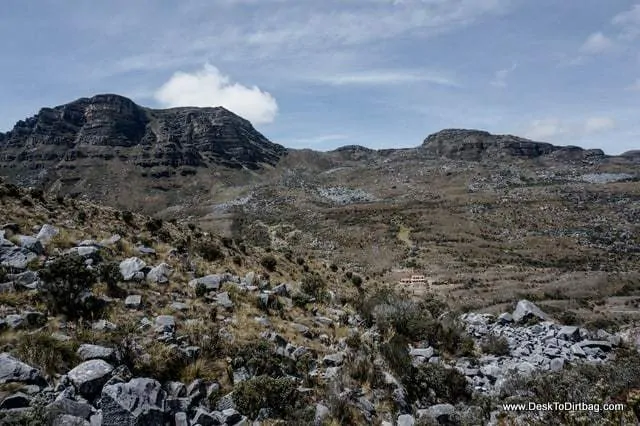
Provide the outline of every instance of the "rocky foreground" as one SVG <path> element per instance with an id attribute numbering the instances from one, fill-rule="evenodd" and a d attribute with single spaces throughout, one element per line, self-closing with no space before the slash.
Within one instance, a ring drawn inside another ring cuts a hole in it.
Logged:
<path id="1" fill-rule="evenodd" d="M 551 399 L 593 402 L 624 401 L 626 409 L 619 413 L 591 413 L 587 420 L 599 425 L 613 420 L 635 422 L 640 375 L 634 329 L 616 332 L 560 324 L 530 301 L 520 300 L 511 312 L 498 315 L 453 312 L 438 297 L 426 296 L 418 300 L 377 285 L 334 265 L 323 265 L 285 253 L 254 252 L 237 241 L 220 241 L 191 228 L 88 205 L 54 207 L 52 200 L 38 200 L 17 189 L 4 187 L 3 206 L 8 209 L 15 196 L 22 197 L 23 207 L 14 211 L 0 233 L 0 424 L 119 425 L 379 424 L 383 425 L 470 424 L 505 424 L 509 421 L 528 421 L 532 424 L 564 424 L 582 419 L 569 414 L 506 413 L 500 407 L 505 402 Z M 46 207 L 56 211 L 51 223 L 37 223 L 43 215 L 30 213 Z"/>

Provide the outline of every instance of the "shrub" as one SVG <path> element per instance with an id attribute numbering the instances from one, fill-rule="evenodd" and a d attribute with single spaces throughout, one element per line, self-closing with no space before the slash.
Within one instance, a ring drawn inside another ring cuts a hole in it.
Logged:
<path id="1" fill-rule="evenodd" d="M 423 403 L 430 404 L 436 403 L 436 400 L 429 400 L 428 396 L 432 391 L 438 399 L 454 404 L 463 401 L 468 401 L 472 395 L 466 377 L 454 368 L 446 368 L 440 364 L 425 363 L 417 367 L 411 367 L 407 369 L 402 377 L 402 381 L 406 388 L 409 400 L 413 402 L 427 398 Z"/>
<path id="2" fill-rule="evenodd" d="M 288 366 L 286 360 L 279 356 L 275 355 L 270 343 L 261 339 L 260 341 L 254 342 L 238 347 L 234 352 L 235 358 L 243 364 L 253 376 L 266 375 L 274 377 L 280 377 L 285 375 L 285 371 Z"/>
<path id="3" fill-rule="evenodd" d="M 77 220 L 79 223 L 84 224 L 87 218 L 87 215 L 85 211 L 84 210 L 80 210 L 77 215 Z"/>
<path id="4" fill-rule="evenodd" d="M 162 230 L 163 223 L 162 219 L 156 218 L 152 218 L 145 223 L 145 227 L 149 232 L 154 233 L 158 232 L 161 228 Z"/>
<path id="5" fill-rule="evenodd" d="M 268 376 L 262 375 L 240 383 L 234 388 L 233 397 L 239 411 L 246 414 L 252 418 L 255 418 L 261 408 L 269 408 L 273 417 L 287 418 L 293 410 L 299 408 L 301 400 L 295 382 L 287 378 L 273 378 Z"/>
<path id="6" fill-rule="evenodd" d="M 576 312 L 572 311 L 565 311 L 560 314 L 559 319 L 560 323 L 564 324 L 565 325 L 577 325 L 578 323 L 578 318 Z"/>
<path id="7" fill-rule="evenodd" d="M 213 241 L 206 241 L 201 243 L 196 247 L 197 252 L 204 260 L 212 262 L 224 259 L 224 254 L 217 244 Z"/>
<path id="8" fill-rule="evenodd" d="M 296 263 L 301 266 L 305 264 L 305 262 L 304 258 L 300 257 L 297 257 L 296 259 Z"/>
<path id="9" fill-rule="evenodd" d="M 43 295 L 50 311 L 54 314 L 63 314 L 70 318 L 88 317 L 99 307 L 94 304 L 95 298 L 91 297 L 89 291 L 96 281 L 96 277 L 94 273 L 86 268 L 83 258 L 76 254 L 71 254 L 56 259 L 46 265 L 39 273 L 42 284 Z"/>
<path id="10" fill-rule="evenodd" d="M 123 211 L 121 214 L 122 219 L 125 223 L 129 225 L 133 225 L 133 223 L 134 217 L 132 212 L 128 211 Z"/>
<path id="11" fill-rule="evenodd" d="M 351 279 L 352 284 L 357 287 L 359 287 L 361 286 L 363 281 L 362 278 L 358 275 L 353 275 Z"/>
<path id="12" fill-rule="evenodd" d="M 490 335 L 486 340 L 482 342 L 481 346 L 481 350 L 485 353 L 500 356 L 504 356 L 509 354 L 510 352 L 508 340 L 502 336 Z"/>
<path id="13" fill-rule="evenodd" d="M 1 265 L 0 266 L 0 283 L 7 281 L 7 271 L 5 266 Z"/>
<path id="14" fill-rule="evenodd" d="M 100 265 L 97 270 L 99 281 L 107 285 L 107 294 L 111 297 L 123 297 L 123 290 L 118 287 L 118 283 L 122 281 L 123 277 L 117 262 L 108 262 Z"/>
<path id="15" fill-rule="evenodd" d="M 335 273 L 338 271 L 338 266 L 336 264 L 332 263 L 329 268 L 330 268 L 331 271 Z"/>
<path id="16" fill-rule="evenodd" d="M 409 342 L 407 338 L 401 335 L 396 334 L 387 342 L 381 345 L 380 352 L 387 362 L 392 371 L 400 376 L 401 376 L 411 369 L 411 360 L 409 355 L 408 346 Z"/>
<path id="17" fill-rule="evenodd" d="M 305 274 L 301 281 L 301 285 L 300 289 L 305 293 L 317 298 L 318 299 L 322 299 L 324 296 L 326 285 L 323 279 L 317 274 Z"/>
<path id="18" fill-rule="evenodd" d="M 277 263 L 277 260 L 271 255 L 265 255 L 261 260 L 261 265 L 266 269 L 271 272 L 275 271 Z"/>

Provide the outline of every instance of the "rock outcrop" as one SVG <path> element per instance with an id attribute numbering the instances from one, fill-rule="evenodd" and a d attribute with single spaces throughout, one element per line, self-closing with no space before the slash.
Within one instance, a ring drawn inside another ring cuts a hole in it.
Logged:
<path id="1" fill-rule="evenodd" d="M 461 129 L 446 129 L 428 136 L 421 147 L 434 155 L 451 159 L 474 161 L 490 158 L 495 159 L 506 157 L 525 158 L 530 159 L 553 154 L 560 159 L 573 160 L 585 159 L 591 157 L 603 157 L 604 153 L 600 150 L 585 150 L 581 148 L 570 146 L 562 147 L 553 145 L 549 143 L 537 142 L 524 138 L 511 135 L 494 135 L 485 131 Z"/>

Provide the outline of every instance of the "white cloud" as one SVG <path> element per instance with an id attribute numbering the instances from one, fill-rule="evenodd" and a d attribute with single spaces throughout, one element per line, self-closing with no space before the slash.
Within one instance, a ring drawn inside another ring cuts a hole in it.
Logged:
<path id="1" fill-rule="evenodd" d="M 612 24 L 616 25 L 621 27 L 621 32 L 619 35 L 620 39 L 633 40 L 640 34 L 640 4 L 636 4 L 630 10 L 617 14 L 612 20 Z"/>
<path id="2" fill-rule="evenodd" d="M 582 119 L 567 120 L 558 118 L 550 118 L 533 120 L 522 134 L 531 139 L 543 141 L 548 140 L 562 141 L 562 139 L 566 139 L 571 140 L 614 129 L 617 126 L 615 120 L 609 117 L 599 116 L 595 116 Z"/>
<path id="3" fill-rule="evenodd" d="M 584 133 L 590 134 L 599 132 L 613 129 L 615 126 L 615 122 L 612 118 L 606 117 L 590 117 L 585 121 L 584 126 Z"/>
<path id="4" fill-rule="evenodd" d="M 557 119 L 541 119 L 539 120 L 533 120 L 530 124 L 528 129 L 524 133 L 525 136 L 534 140 L 547 140 L 547 139 L 559 136 L 565 133 L 566 129 L 564 129 L 561 121 Z"/>
<path id="5" fill-rule="evenodd" d="M 399 70 L 375 70 L 370 71 L 312 76 L 308 77 L 312 80 L 333 85 L 387 85 L 417 82 L 425 82 L 437 85 L 459 87 L 459 84 L 455 82 L 452 78 L 427 71 Z"/>
<path id="6" fill-rule="evenodd" d="M 511 67 L 499 70 L 495 72 L 494 79 L 489 83 L 493 86 L 503 88 L 507 86 L 507 79 L 510 73 L 514 71 L 517 67 L 517 64 L 514 63 Z"/>
<path id="7" fill-rule="evenodd" d="M 588 54 L 598 54 L 605 53 L 613 49 L 615 45 L 613 41 L 601 32 L 597 32 L 590 35 L 583 44 L 579 51 Z"/>
<path id="8" fill-rule="evenodd" d="M 273 121 L 278 111 L 278 107 L 276 101 L 272 95 L 263 91 L 256 86 L 248 87 L 231 81 L 229 77 L 224 75 L 214 65 L 206 64 L 202 70 L 191 73 L 183 72 L 177 72 L 155 92 L 154 98 L 163 106 L 168 107 L 186 106 L 209 107 L 222 106 L 256 124 L 269 123 Z"/>

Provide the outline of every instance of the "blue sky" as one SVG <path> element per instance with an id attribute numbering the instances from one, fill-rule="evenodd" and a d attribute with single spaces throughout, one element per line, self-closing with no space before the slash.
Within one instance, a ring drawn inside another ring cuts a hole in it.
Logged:
<path id="1" fill-rule="evenodd" d="M 105 1 L 65 0 L 4 0 L 0 20 L 0 131 L 9 130 L 16 121 L 36 113 L 40 107 L 57 105 L 98 93 L 119 93 L 145 106 L 224 106 L 252 121 L 267 137 L 288 147 L 327 150 L 350 143 L 376 148 L 418 146 L 427 135 L 444 128 L 480 128 L 496 133 L 510 133 L 559 144 L 603 148 L 609 155 L 640 147 L 640 2 L 623 0 L 294 0 L 113 0 Z"/>

